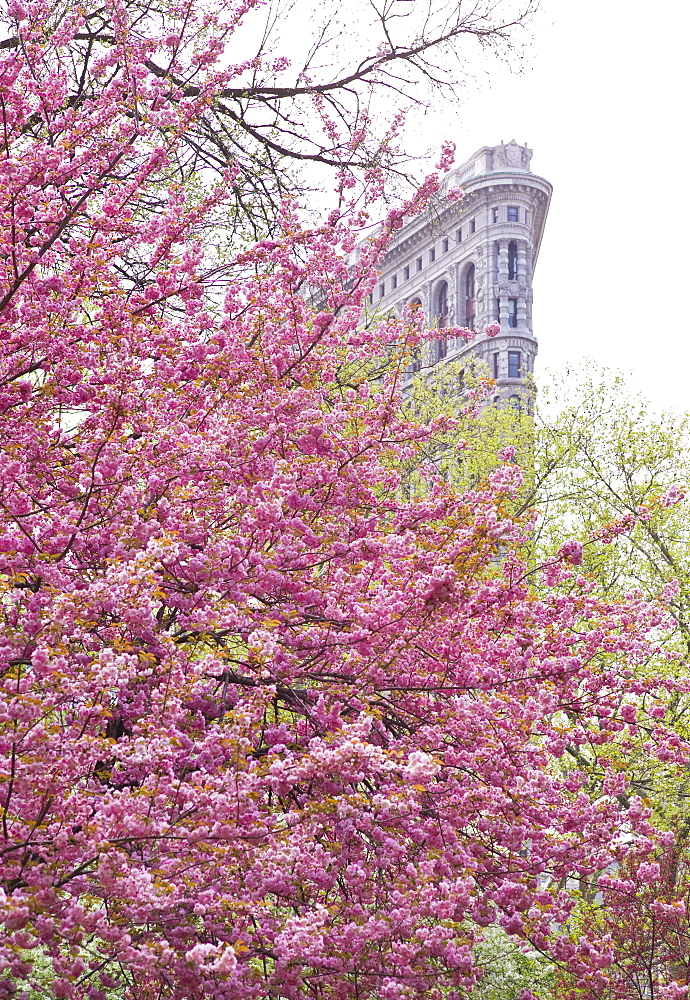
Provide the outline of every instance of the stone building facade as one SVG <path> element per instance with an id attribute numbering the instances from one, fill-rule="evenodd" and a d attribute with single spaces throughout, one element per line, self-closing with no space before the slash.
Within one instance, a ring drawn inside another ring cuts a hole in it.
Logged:
<path id="1" fill-rule="evenodd" d="M 496 381 L 494 401 L 522 405 L 525 376 L 532 372 L 538 344 L 532 330 L 532 280 L 552 192 L 550 182 L 530 172 L 532 150 L 513 141 L 492 147 L 484 146 L 448 176 L 436 204 L 423 215 L 406 222 L 382 263 L 379 281 L 370 299 L 370 308 L 383 312 L 415 305 L 423 310 L 428 325 L 468 327 L 479 332 L 470 344 L 459 338 L 429 342 L 411 366 L 408 379 L 417 371 L 427 371 L 448 359 L 481 358 Z M 494 338 L 482 333 L 485 327 L 496 320 L 502 332 Z M 452 187 L 461 187 L 466 194 L 456 202 L 444 196 Z"/>

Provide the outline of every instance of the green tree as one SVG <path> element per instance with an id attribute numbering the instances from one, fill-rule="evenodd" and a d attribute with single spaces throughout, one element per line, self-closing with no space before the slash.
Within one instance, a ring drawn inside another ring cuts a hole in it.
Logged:
<path id="1" fill-rule="evenodd" d="M 588 774 L 588 793 L 594 797 L 616 794 L 622 811 L 641 807 L 650 810 L 655 824 L 673 835 L 673 847 L 642 863 L 659 864 L 659 874 L 627 896 L 618 884 L 602 892 L 607 873 L 594 871 L 563 880 L 559 888 L 579 901 L 571 926 L 599 938 L 611 933 L 616 944 L 617 964 L 612 974 L 621 996 L 643 996 L 662 965 L 673 966 L 673 977 L 683 979 L 690 949 L 690 930 L 681 910 L 688 894 L 688 858 L 690 854 L 690 777 L 687 768 L 650 760 L 648 735 L 661 709 L 657 701 L 634 694 L 650 676 L 667 678 L 670 694 L 663 722 L 684 742 L 690 735 L 690 698 L 683 692 L 690 649 L 690 525 L 683 496 L 690 483 L 690 418 L 681 412 L 654 413 L 641 397 L 629 391 L 622 376 L 592 367 L 574 377 L 568 372 L 539 387 L 535 416 L 485 404 L 473 435 L 462 409 L 487 375 L 476 364 L 460 387 L 460 366 L 450 363 L 418 376 L 405 405 L 428 424 L 443 413 L 455 413 L 458 425 L 427 444 L 427 474 L 410 468 L 408 478 L 421 491 L 434 473 L 473 486 L 498 464 L 497 452 L 512 443 L 526 474 L 523 488 L 512 500 L 512 514 L 535 522 L 527 537 L 532 592 L 541 591 L 544 565 L 552 586 L 554 571 L 565 599 L 593 583 L 611 599 L 637 594 L 641 601 L 664 601 L 668 622 L 659 628 L 659 650 L 654 656 L 641 659 L 631 675 L 629 703 L 602 713 L 593 711 L 589 723 L 592 741 L 577 746 L 567 738 L 574 721 L 562 712 L 563 754 L 556 768 Z M 557 975 L 537 952 L 517 952 L 495 927 L 481 946 L 486 971 L 476 995 L 489 998 L 515 997 L 523 987 L 539 995 L 608 996 L 607 987 L 578 987 L 576 979 Z M 583 545 L 581 567 L 555 567 L 552 554 L 570 537 Z M 639 725 L 638 739 L 622 733 L 624 720 L 633 716 Z M 620 728 L 619 740 L 599 745 L 598 733 Z M 637 862 L 626 875 L 636 876 Z M 616 779 L 626 771 L 625 785 Z M 469 446 L 457 449 L 464 438 Z"/>
<path id="2" fill-rule="evenodd" d="M 690 527 L 685 503 L 678 502 L 690 482 L 690 419 L 687 414 L 668 412 L 654 414 L 642 398 L 627 390 L 622 376 L 592 368 L 576 384 L 568 377 L 540 391 L 535 430 L 533 492 L 527 499 L 539 512 L 539 529 L 534 542 L 539 551 L 563 533 L 575 533 L 585 542 L 584 567 L 611 596 L 638 588 L 645 597 L 655 599 L 666 590 L 679 644 L 686 656 L 690 651 Z"/>
<path id="3" fill-rule="evenodd" d="M 475 958 L 482 971 L 483 975 L 473 993 L 473 1000 L 517 1000 L 522 990 L 529 990 L 541 997 L 551 996 L 557 981 L 555 966 L 527 944 L 522 948 L 499 927 L 495 926 L 487 929 L 484 939 L 474 947 Z"/>
<path id="4" fill-rule="evenodd" d="M 638 593 L 641 600 L 663 601 L 668 611 L 667 625 L 659 630 L 659 654 L 638 664 L 639 681 L 653 674 L 678 684 L 665 709 L 664 722 L 685 742 L 690 734 L 690 698 L 682 691 L 687 681 L 690 650 L 690 523 L 684 495 L 690 483 L 690 419 L 685 412 L 654 412 L 640 395 L 630 391 L 621 375 L 591 366 L 575 380 L 568 372 L 540 390 L 534 433 L 534 462 L 530 479 L 531 491 L 523 498 L 538 515 L 531 542 L 533 562 L 538 563 L 553 544 L 570 535 L 583 542 L 582 573 L 611 598 Z M 603 748 L 566 748 L 563 765 L 589 772 L 591 791 L 602 788 L 613 773 L 627 769 L 628 786 L 618 792 L 622 809 L 629 809 L 635 794 L 652 813 L 655 824 L 673 835 L 672 845 L 652 859 L 647 889 L 627 893 L 624 878 L 637 875 L 635 865 L 600 894 L 601 878 L 567 885 L 582 901 L 574 926 L 596 935 L 612 934 L 617 957 L 609 985 L 580 987 L 575 992 L 582 997 L 651 997 L 660 967 L 668 967 L 680 985 L 687 980 L 690 930 L 684 908 L 688 894 L 688 859 L 690 855 L 690 775 L 687 768 L 650 762 L 645 735 L 661 707 L 645 698 L 632 696 L 627 711 L 638 719 L 642 739 L 635 743 L 626 739 Z M 574 979 L 558 979 L 555 993 L 573 996 Z M 573 575 L 562 584 L 565 591 L 576 586 Z M 604 724 L 617 725 L 614 713 Z"/>
<path id="5" fill-rule="evenodd" d="M 525 469 L 527 484 L 531 482 L 534 441 L 534 419 L 528 407 L 518 410 L 505 403 L 494 405 L 488 402 L 493 382 L 484 363 L 480 359 L 466 357 L 431 368 L 423 368 L 416 376 L 403 400 L 403 412 L 410 419 L 429 425 L 440 417 L 453 419 L 453 426 L 445 426 L 432 437 L 423 450 L 421 465 L 417 456 L 405 468 L 405 483 L 416 494 L 423 492 L 434 477 L 457 483 L 466 488 L 475 488 L 502 462 L 499 453 L 508 446 L 515 447 L 515 460 Z M 527 497 L 533 496 L 531 486 L 527 485 L 512 502 L 513 512 L 523 513 L 528 510 Z M 532 395 L 532 387 L 527 385 L 526 399 Z"/>

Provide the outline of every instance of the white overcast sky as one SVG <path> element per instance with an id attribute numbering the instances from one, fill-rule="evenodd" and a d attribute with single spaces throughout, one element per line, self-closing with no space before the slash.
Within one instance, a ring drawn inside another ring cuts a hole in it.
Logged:
<path id="1" fill-rule="evenodd" d="M 532 170 L 553 182 L 554 193 L 534 280 L 534 330 L 539 340 L 538 370 L 577 366 L 587 357 L 630 374 L 629 382 L 656 406 L 690 409 L 690 304 L 687 293 L 690 262 L 690 191 L 685 183 L 690 163 L 688 128 L 690 7 L 686 0 L 577 0 L 542 0 L 542 11 L 523 76 L 513 76 L 499 65 L 469 87 L 453 131 L 460 161 L 481 146 L 513 138 L 534 148 Z"/>

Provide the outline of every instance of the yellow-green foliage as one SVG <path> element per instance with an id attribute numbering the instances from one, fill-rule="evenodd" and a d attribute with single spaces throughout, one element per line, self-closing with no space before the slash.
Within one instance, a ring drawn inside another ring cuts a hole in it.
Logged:
<path id="1" fill-rule="evenodd" d="M 593 368 L 560 378 L 540 391 L 535 425 L 532 503 L 539 515 L 532 546 L 535 563 L 547 557 L 566 537 L 575 536 L 584 544 L 583 574 L 595 580 L 599 591 L 615 600 L 631 593 L 653 601 L 663 597 L 671 618 L 669 627 L 659 629 L 660 654 L 638 667 L 640 673 L 686 678 L 690 653 L 690 534 L 689 501 L 665 505 L 660 500 L 673 486 L 686 490 L 690 482 L 690 421 L 685 414 L 651 412 L 643 400 L 629 391 L 620 376 Z M 615 743 L 592 754 L 588 765 L 593 781 L 601 779 L 605 757 L 614 769 L 625 769 L 629 776 L 629 794 L 639 794 L 653 809 L 656 824 L 686 833 L 690 818 L 690 775 L 676 767 L 651 766 L 644 748 L 644 717 L 650 705 L 639 703 L 641 728 L 639 746 L 628 745 L 623 752 Z M 665 720 L 685 741 L 690 735 L 690 698 L 674 693 L 669 700 Z M 607 527 L 626 522 L 628 526 L 619 535 Z"/>
<path id="2" fill-rule="evenodd" d="M 484 973 L 471 995 L 474 1000 L 516 1000 L 522 989 L 530 989 L 537 997 L 544 998 L 552 995 L 556 974 L 555 968 L 537 952 L 526 944 L 521 948 L 514 938 L 509 937 L 498 925 L 487 928 L 482 941 L 475 945 L 473 951 L 475 960 Z"/>
<path id="3" fill-rule="evenodd" d="M 408 489 L 418 495 L 428 489 L 428 477 L 436 475 L 460 488 L 475 488 L 502 462 L 497 453 L 511 443 L 516 449 L 516 459 L 526 470 L 529 481 L 532 462 L 533 436 L 533 420 L 527 409 L 517 410 L 506 403 L 494 404 L 490 402 L 492 383 L 484 366 L 478 359 L 448 361 L 416 376 L 403 402 L 403 413 L 410 419 L 428 424 L 444 415 L 456 419 L 453 429 L 439 432 L 420 454 L 420 459 L 411 460 L 404 470 L 404 479 Z M 527 486 L 517 505 L 524 509 L 524 497 L 531 492 Z M 475 409 L 479 414 L 477 419 L 473 415 Z"/>
<path id="4" fill-rule="evenodd" d="M 687 501 L 665 506 L 658 501 L 674 485 L 686 490 L 690 484 L 690 422 L 687 415 L 651 414 L 643 400 L 626 391 L 623 379 L 610 373 L 591 371 L 574 386 L 572 378 L 565 379 L 540 392 L 535 431 L 533 503 L 540 515 L 535 547 L 541 554 L 549 551 L 566 535 L 576 535 L 585 545 L 583 565 L 607 594 L 618 597 L 638 588 L 645 597 L 656 599 L 670 582 L 677 581 L 679 593 L 670 599 L 669 608 L 675 620 L 684 655 L 690 653 L 690 524 Z M 596 539 L 604 527 L 628 518 L 636 522 L 610 542 Z"/>

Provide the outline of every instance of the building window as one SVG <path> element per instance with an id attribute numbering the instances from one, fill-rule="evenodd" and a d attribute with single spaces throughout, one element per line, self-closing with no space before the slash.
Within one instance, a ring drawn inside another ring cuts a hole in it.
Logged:
<path id="1" fill-rule="evenodd" d="M 526 209 L 525 214 L 525 224 L 529 226 L 530 224 L 530 214 Z"/>
<path id="2" fill-rule="evenodd" d="M 519 222 L 519 211 L 518 207 L 514 206 L 509 206 L 507 218 L 508 222 Z"/>
<path id="3" fill-rule="evenodd" d="M 403 269 L 403 280 L 409 280 L 410 276 L 410 267 L 406 265 Z"/>
<path id="4" fill-rule="evenodd" d="M 498 380 L 499 374 L 499 352 L 494 352 L 492 357 L 493 365 L 492 364 L 493 372 L 493 378 Z"/>
<path id="5" fill-rule="evenodd" d="M 521 401 L 519 395 L 511 395 L 509 398 L 509 403 L 512 408 L 517 411 L 521 411 Z"/>
<path id="6" fill-rule="evenodd" d="M 493 223 L 497 223 L 499 218 L 499 212 L 498 208 L 493 208 L 492 211 L 492 219 Z"/>
<path id="7" fill-rule="evenodd" d="M 383 298 L 385 295 L 385 282 L 383 282 L 379 284 L 379 298 Z"/>
<path id="8" fill-rule="evenodd" d="M 500 323 L 500 298 L 494 298 L 494 319 Z"/>
<path id="9" fill-rule="evenodd" d="M 465 277 L 465 323 L 468 328 L 473 329 L 475 321 L 476 310 L 475 299 L 475 268 L 472 263 L 468 268 Z"/>
<path id="10" fill-rule="evenodd" d="M 517 280 L 518 275 L 517 260 L 517 243 L 514 241 L 510 241 L 508 248 L 508 276 L 509 280 Z"/>
<path id="11" fill-rule="evenodd" d="M 413 349 L 410 367 L 410 372 L 419 372 L 422 367 L 422 358 L 421 347 L 418 346 Z M 420 298 L 415 298 L 408 303 L 408 309 L 413 312 L 421 310 L 422 304 Z"/>
<path id="12" fill-rule="evenodd" d="M 438 287 L 435 298 L 435 316 L 436 324 L 439 328 L 448 326 L 448 285 L 444 280 Z"/>
<path id="13" fill-rule="evenodd" d="M 421 271 L 422 269 L 423 264 L 422 257 L 418 257 L 415 262 L 417 272 Z"/>
<path id="14" fill-rule="evenodd" d="M 470 234 L 471 234 L 475 233 L 476 229 L 476 222 L 474 219 L 470 221 L 469 226 L 469 230 Z"/>
<path id="15" fill-rule="evenodd" d="M 397 274 L 392 276 L 391 281 L 391 288 L 396 290 L 398 282 Z"/>
<path id="16" fill-rule="evenodd" d="M 459 228 L 456 232 L 456 242 L 458 243 L 462 242 L 462 228 Z"/>
<path id="17" fill-rule="evenodd" d="M 371 305 L 373 304 L 373 294 L 369 294 L 368 297 L 368 304 Z"/>
<path id="18" fill-rule="evenodd" d="M 448 252 L 449 248 L 449 242 L 448 238 L 444 238 L 442 242 L 442 251 L 444 254 Z"/>
<path id="19" fill-rule="evenodd" d="M 517 328 L 517 299 L 511 297 L 508 301 L 508 324 L 510 328 Z"/>
<path id="20" fill-rule="evenodd" d="M 435 261 L 436 255 L 435 247 L 432 247 L 429 251 L 429 262 L 432 263 Z"/>
<path id="21" fill-rule="evenodd" d="M 517 378 L 521 377 L 521 356 L 519 351 L 508 351 L 508 378 Z"/>

